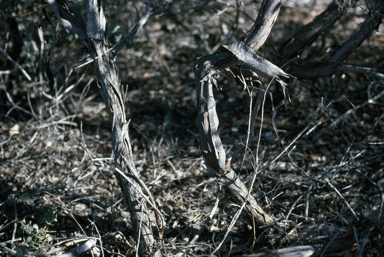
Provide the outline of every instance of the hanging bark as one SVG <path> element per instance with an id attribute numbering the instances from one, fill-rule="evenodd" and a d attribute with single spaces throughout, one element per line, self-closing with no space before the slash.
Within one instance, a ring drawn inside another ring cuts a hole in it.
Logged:
<path id="1" fill-rule="evenodd" d="M 274 224 L 274 218 L 263 210 L 252 196 L 244 184 L 237 176 L 230 166 L 230 159 L 227 159 L 218 131 L 219 121 L 216 111 L 216 105 L 212 89 L 213 85 L 217 85 L 215 78 L 216 75 L 223 75 L 227 77 L 231 86 L 236 86 L 239 80 L 245 83 L 242 78 L 246 73 L 254 72 L 262 76 L 277 80 L 284 89 L 286 84 L 278 76 L 289 77 L 285 72 L 275 65 L 259 56 L 255 53 L 265 42 L 278 15 L 282 3 L 278 0 L 268 1 L 264 0 L 260 8 L 260 11 L 254 24 L 241 40 L 236 43 L 226 46 L 222 46 L 218 51 L 213 54 L 199 58 L 195 68 L 195 74 L 198 105 L 198 113 L 197 120 L 199 128 L 200 142 L 200 147 L 206 163 L 216 176 L 219 182 L 223 184 L 228 191 L 235 202 L 241 205 L 248 198 L 245 208 L 246 212 L 251 219 L 255 219 L 257 225 L 262 226 Z"/>

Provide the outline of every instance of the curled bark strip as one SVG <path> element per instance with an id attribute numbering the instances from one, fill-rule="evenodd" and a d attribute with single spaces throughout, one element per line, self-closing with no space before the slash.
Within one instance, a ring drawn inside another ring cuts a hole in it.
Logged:
<path id="1" fill-rule="evenodd" d="M 249 47 L 245 44 L 240 41 L 229 45 L 222 46 L 227 49 L 236 56 L 238 60 L 245 64 L 248 68 L 254 71 L 258 74 L 262 76 L 267 77 L 271 79 L 275 78 L 280 81 L 279 76 L 287 78 L 291 77 L 281 69 L 267 60 L 259 56 Z"/>
<path id="2" fill-rule="evenodd" d="M 246 202 L 244 210 L 251 220 L 255 218 L 256 224 L 262 226 L 274 224 L 274 218 L 263 211 L 241 180 L 237 176 L 230 166 L 230 159 L 226 159 L 225 151 L 218 133 L 219 120 L 216 112 L 215 101 L 213 94 L 212 84 L 217 84 L 213 75 L 225 75 L 229 80 L 230 85 L 236 86 L 238 81 L 243 84 L 247 84 L 243 75 L 246 74 L 252 77 L 257 77 L 256 73 L 262 76 L 277 79 L 283 87 L 286 85 L 278 76 L 291 77 L 278 67 L 266 60 L 260 57 L 255 53 L 266 40 L 277 17 L 281 4 L 280 0 L 264 0 L 258 16 L 254 25 L 243 38 L 242 41 L 226 46 L 220 47 L 218 51 L 211 55 L 199 58 L 195 68 L 195 79 L 198 103 L 198 111 L 197 122 L 199 127 L 200 143 L 200 147 L 208 169 L 217 177 L 219 182 L 227 189 L 235 202 L 240 205 Z M 241 71 L 244 67 L 244 73 Z"/>
<path id="3" fill-rule="evenodd" d="M 225 170 L 225 163 L 226 157 L 225 152 L 223 147 L 217 130 L 219 122 L 216 112 L 216 104 L 213 95 L 211 78 L 206 79 L 202 78 L 202 79 L 196 82 L 197 89 L 198 103 L 198 119 L 200 138 L 201 142 L 200 143 L 201 149 L 206 160 L 209 166 L 213 167 L 216 170 Z M 202 75 L 204 68 L 196 68 L 196 78 Z"/>

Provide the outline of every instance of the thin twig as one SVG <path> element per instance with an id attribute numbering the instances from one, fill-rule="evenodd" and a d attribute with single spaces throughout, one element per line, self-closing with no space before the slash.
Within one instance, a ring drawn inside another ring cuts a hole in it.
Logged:
<path id="1" fill-rule="evenodd" d="M 275 162 L 285 153 L 289 154 L 288 150 L 304 135 L 304 132 L 306 136 L 310 133 L 321 124 L 322 124 L 322 121 L 321 121 L 314 125 L 314 122 L 321 117 L 324 112 L 333 104 L 332 100 L 325 108 L 323 108 L 319 114 L 301 131 L 299 133 L 288 145 L 289 146 L 285 146 L 283 142 L 280 140 L 283 144 L 284 150 L 280 152 L 280 154 L 276 156 L 273 160 L 264 166 L 262 170 L 263 170 L 268 167 L 269 167 L 269 165 Z M 277 107 L 273 115 L 273 126 L 278 138 L 280 139 L 279 137 L 277 128 L 276 123 L 276 117 L 277 111 Z M 305 171 L 304 174 L 305 175 L 312 180 L 316 180 L 308 175 Z"/>
<path id="2" fill-rule="evenodd" d="M 360 220 L 352 208 L 349 204 L 337 189 L 332 185 L 328 179 L 327 177 L 325 180 L 327 183 L 336 193 L 343 201 L 356 219 L 358 221 Z"/>
<path id="3" fill-rule="evenodd" d="M 384 80 L 384 74 L 381 73 L 374 70 L 370 68 L 364 67 L 360 67 L 349 65 L 342 65 L 338 66 L 338 69 L 342 71 L 349 71 L 353 72 L 366 74 L 366 75 L 374 77 L 375 79 Z"/>
<path id="4" fill-rule="evenodd" d="M 321 253 L 319 257 L 322 257 L 328 248 L 337 237 L 339 233 L 338 231 L 337 231 L 333 238 L 331 240 L 325 247 L 323 251 Z"/>
<path id="5" fill-rule="evenodd" d="M 350 109 L 343 114 L 341 115 L 328 126 L 318 133 L 313 139 L 314 140 L 318 139 L 320 137 L 330 129 L 332 128 L 338 123 L 345 118 L 351 114 L 355 112 L 359 109 L 367 105 L 375 102 L 375 101 L 383 96 L 384 96 L 384 89 L 383 91 L 372 98 L 359 105 L 355 106 L 354 108 Z"/>
<path id="6" fill-rule="evenodd" d="M 32 80 L 28 73 L 25 71 L 23 67 L 19 64 L 11 57 L 0 47 L 0 52 L 2 52 L 7 58 L 9 60 L 20 69 L 29 82 L 32 82 Z"/>
<path id="7" fill-rule="evenodd" d="M 219 185 L 215 203 L 208 217 L 205 221 L 200 229 L 194 237 L 190 242 L 188 245 L 189 246 L 190 246 L 194 245 L 196 241 L 197 241 L 201 234 L 212 219 L 217 209 L 220 199 L 220 195 L 221 185 Z"/>
<path id="8" fill-rule="evenodd" d="M 142 191 L 137 188 L 135 184 L 131 182 L 131 181 L 121 170 L 116 167 L 115 168 L 115 169 L 120 175 L 124 177 L 131 186 L 147 201 L 155 210 L 159 215 L 160 219 L 161 217 L 162 224 L 166 224 L 165 223 L 164 219 L 160 211 L 156 206 L 154 202 L 153 204 L 148 198 Z"/>
<path id="9" fill-rule="evenodd" d="M 146 23 L 149 18 L 155 15 L 160 15 L 168 11 L 169 9 L 176 0 L 166 0 L 161 6 L 154 9 L 153 10 L 149 10 L 150 1 L 147 2 L 146 9 L 144 14 L 140 19 L 134 26 L 128 34 L 128 35 L 124 37 L 121 41 L 117 43 L 111 48 L 106 51 L 105 51 L 104 55 L 112 51 L 113 51 L 113 55 L 115 55 L 121 50 L 135 37 L 137 33 Z M 93 62 L 99 58 L 99 56 L 96 56 L 96 57 L 74 68 L 78 69 Z"/>
<path id="10" fill-rule="evenodd" d="M 375 183 L 373 180 L 363 173 L 358 169 L 356 169 L 356 173 L 357 172 L 363 176 L 370 182 L 379 189 L 379 190 L 381 194 L 381 201 L 379 211 L 377 218 L 377 224 L 380 224 L 380 220 L 382 216 L 384 205 L 384 191 L 381 186 L 380 183 Z"/>
<path id="11" fill-rule="evenodd" d="M 311 188 L 308 188 L 307 190 L 298 197 L 292 205 L 285 218 L 285 223 L 287 223 L 289 217 L 292 211 L 295 207 L 296 205 L 304 195 L 308 195 L 308 193 Z"/>
<path id="12" fill-rule="evenodd" d="M 359 249 L 358 247 L 358 251 L 355 256 L 355 257 L 359 257 L 363 256 L 364 249 L 369 239 L 370 234 L 373 230 L 376 227 L 372 226 L 366 229 L 362 240 L 361 241 Z"/>

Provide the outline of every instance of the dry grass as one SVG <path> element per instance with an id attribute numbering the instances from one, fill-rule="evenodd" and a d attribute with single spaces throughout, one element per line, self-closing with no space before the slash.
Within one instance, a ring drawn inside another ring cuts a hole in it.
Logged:
<path id="1" fill-rule="evenodd" d="M 257 180 L 252 194 L 266 211 L 275 217 L 282 228 L 279 234 L 267 235 L 254 230 L 251 222 L 241 215 L 216 256 L 232 256 L 299 245 L 318 246 L 326 256 L 382 256 L 384 252 L 383 210 L 384 198 L 384 84 L 363 75 L 341 73 L 311 81 L 291 80 L 289 90 L 292 100 L 287 109 L 282 106 L 283 96 L 279 86 L 272 83 L 273 103 L 268 96 L 265 108 L 259 156 L 255 156 L 258 138 L 249 143 L 249 148 L 245 153 L 243 143 L 246 136 L 250 101 L 248 93 L 231 89 L 215 92 L 220 123 L 219 132 L 229 156 L 239 150 L 233 166 L 248 187 L 255 169 L 255 159 L 259 158 Z M 31 252 L 67 252 L 91 238 L 97 238 L 96 248 L 81 256 L 134 256 L 136 248 L 129 213 L 115 177 L 109 120 L 91 67 L 74 68 L 85 62 L 75 57 L 57 73 L 55 87 L 50 89 L 38 64 L 41 52 L 46 57 L 51 41 L 49 26 L 45 28 L 45 44 L 41 45 L 36 32 L 27 35 L 27 31 L 36 28 L 44 15 L 29 5 L 12 14 L 19 24 L 19 33 L 25 35 L 22 50 L 15 60 L 31 76 L 32 82 L 12 63 L 2 59 L 0 79 L 0 256 L 7 256 L 26 249 Z M 222 239 L 238 208 L 204 169 L 199 149 L 197 128 L 195 124 L 196 106 L 193 66 L 195 58 L 212 52 L 219 46 L 240 38 L 253 22 L 242 13 L 237 21 L 234 9 L 217 2 L 180 1 L 173 7 L 174 17 L 169 14 L 150 20 L 131 44 L 118 54 L 116 63 L 119 68 L 121 80 L 126 89 L 127 115 L 131 120 L 130 131 L 136 166 L 146 184 L 150 189 L 166 220 L 164 239 L 158 246 L 167 257 L 183 253 L 193 256 L 209 254 Z M 105 8 L 112 42 L 121 34 L 125 35 L 142 11 L 137 12 L 134 4 L 113 1 Z M 382 34 L 377 34 L 357 49 L 348 61 L 384 73 Z M 310 13 L 310 6 L 301 6 L 300 13 L 304 16 L 298 20 L 291 8 L 283 8 L 272 33 L 277 45 L 314 12 L 318 14 L 319 5 Z M 74 39 L 67 41 L 70 33 L 61 28 L 54 54 L 54 66 L 78 50 Z M 46 227 L 45 238 L 38 238 L 22 229 L 30 221 L 41 229 L 44 225 L 42 217 L 57 211 L 57 221 Z M 1 32 L 1 48 L 10 55 L 18 37 L 12 37 L 5 30 Z M 274 62 L 277 55 L 270 41 L 259 53 Z M 352 19 L 336 27 L 348 35 L 354 28 Z M 244 3 L 249 16 L 255 17 L 259 4 Z M 203 226 L 207 226 L 195 242 L 189 243 Z M 9 25 L 8 17 L 0 16 L 1 23 Z M 136 9 L 142 10 L 142 4 L 136 3 Z M 257 133 L 261 119 L 255 124 Z M 113 30 L 118 23 L 121 29 Z M 53 241 L 46 240 L 49 234 Z"/>

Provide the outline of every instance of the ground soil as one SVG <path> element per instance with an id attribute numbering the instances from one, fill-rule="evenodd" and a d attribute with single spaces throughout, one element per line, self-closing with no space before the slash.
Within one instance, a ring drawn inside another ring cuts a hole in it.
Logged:
<path id="1" fill-rule="evenodd" d="M 215 256 L 235 256 L 303 245 L 318 247 L 325 256 L 382 256 L 384 252 L 383 208 L 384 194 L 384 83 L 362 74 L 340 72 L 332 76 L 311 80 L 288 80 L 291 102 L 284 108 L 284 97 L 279 85 L 272 81 L 262 117 L 257 118 L 255 129 L 257 136 L 245 149 L 244 144 L 247 135 L 250 106 L 250 89 L 230 88 L 214 91 L 220 123 L 219 132 L 228 156 L 233 156 L 233 168 L 248 187 L 253 175 L 257 176 L 252 193 L 263 209 L 274 217 L 280 228 L 273 234 L 264 234 L 262 228 L 255 229 L 251 221 L 242 214 Z M 47 59 L 52 39 L 49 25 L 37 4 L 28 1 L 11 10 L 18 26 L 12 25 L 9 16 L 0 16 L 0 21 L 9 29 L 1 32 L 0 46 L 29 74 L 33 82 L 29 81 L 19 68 L 0 53 L 0 257 L 26 251 L 38 253 L 59 249 L 56 253 L 68 252 L 92 236 L 98 239 L 96 248 L 80 256 L 134 256 L 136 248 L 130 216 L 114 174 L 110 121 L 103 102 L 92 65 L 75 68 L 86 61 L 79 53 L 58 71 L 52 88 L 47 81 L 41 62 Z M 150 19 L 133 41 L 117 55 L 116 63 L 124 90 L 135 164 L 143 180 L 151 191 L 166 221 L 164 237 L 157 245 L 166 257 L 183 253 L 195 256 L 210 254 L 223 237 L 238 208 L 204 167 L 199 147 L 198 131 L 195 121 L 197 113 L 194 74 L 195 58 L 214 52 L 221 45 L 237 41 L 252 24 L 261 3 L 240 2 L 240 12 L 220 1 L 189 1 L 176 2 L 172 13 Z M 282 7 L 271 37 L 257 54 L 277 63 L 279 56 L 278 47 L 301 26 L 311 21 L 327 7 L 319 1 Z M 312 54 L 325 55 L 350 36 L 364 19 L 365 1 L 361 1 L 344 18 L 306 50 L 307 57 Z M 108 40 L 112 45 L 128 32 L 144 11 L 143 3 L 111 1 L 104 6 L 108 24 Z M 378 32 L 356 49 L 346 62 L 384 73 L 384 35 Z M 82 42 L 60 26 L 52 64 L 53 68 L 80 49 Z M 194 245 L 188 244 L 204 224 L 208 224 Z M 43 24 L 45 42 L 41 43 L 37 32 L 39 24 Z M 207 218 L 217 201 L 217 208 L 211 220 Z M 37 228 L 33 233 L 27 229 L 35 224 Z M 55 216 L 49 225 L 44 221 Z M 227 1 L 235 6 L 237 1 Z"/>

